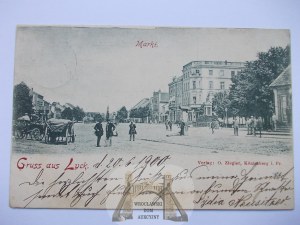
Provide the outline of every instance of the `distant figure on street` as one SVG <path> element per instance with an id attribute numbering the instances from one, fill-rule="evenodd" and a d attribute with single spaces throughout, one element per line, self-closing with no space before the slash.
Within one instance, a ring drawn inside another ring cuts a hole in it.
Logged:
<path id="1" fill-rule="evenodd" d="M 255 116 L 253 119 L 253 135 L 256 136 L 257 123 L 257 119 Z"/>
<path id="2" fill-rule="evenodd" d="M 117 125 L 119 124 L 115 123 L 114 122 L 115 129 L 113 131 L 113 136 L 118 136 Z"/>
<path id="3" fill-rule="evenodd" d="M 215 120 L 217 119 L 213 119 L 210 125 L 210 127 L 213 135 L 214 133 L 215 128 L 217 128 L 217 123 L 219 123 Z"/>
<path id="4" fill-rule="evenodd" d="M 236 117 L 233 123 L 234 133 L 235 136 L 238 136 L 239 123 Z"/>
<path id="5" fill-rule="evenodd" d="M 262 118 L 260 117 L 259 117 L 256 123 L 256 130 L 258 130 L 260 134 L 260 139 L 261 137 L 261 133 L 263 126 Z"/>
<path id="6" fill-rule="evenodd" d="M 165 123 L 166 130 L 168 130 L 168 120 L 166 120 Z"/>
<path id="7" fill-rule="evenodd" d="M 102 137 L 104 132 L 103 129 L 101 121 L 99 120 L 94 127 L 95 133 L 95 134 L 97 137 L 97 145 L 95 146 L 100 147 L 100 143 L 101 137 Z"/>
<path id="8" fill-rule="evenodd" d="M 251 118 L 249 120 L 249 125 L 250 131 L 249 135 L 252 135 L 253 134 L 254 124 L 254 118 L 252 115 Z"/>
<path id="9" fill-rule="evenodd" d="M 109 146 L 113 145 L 112 144 L 112 139 L 113 133 L 115 129 L 115 126 L 109 119 L 106 125 L 106 146 L 108 146 L 108 142 L 109 142 Z"/>
<path id="10" fill-rule="evenodd" d="M 135 135 L 137 134 L 136 130 L 136 126 L 132 121 L 129 126 L 129 129 L 130 141 L 132 140 L 135 141 Z"/>
<path id="11" fill-rule="evenodd" d="M 247 133 L 247 135 L 250 135 L 251 128 L 250 125 L 250 119 L 249 117 L 246 121 Z"/>
<path id="12" fill-rule="evenodd" d="M 173 122 L 169 121 L 168 120 L 169 130 L 172 131 L 172 123 Z"/>
<path id="13" fill-rule="evenodd" d="M 272 116 L 272 130 L 275 131 L 277 130 L 277 115 L 276 117 L 275 112 Z"/>
<path id="14" fill-rule="evenodd" d="M 180 127 L 180 136 L 183 136 L 184 135 L 185 123 L 182 121 L 181 120 Z"/>

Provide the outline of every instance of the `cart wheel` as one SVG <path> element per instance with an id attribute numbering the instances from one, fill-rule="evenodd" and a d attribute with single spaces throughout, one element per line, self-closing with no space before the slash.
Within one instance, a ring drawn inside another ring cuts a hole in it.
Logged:
<path id="1" fill-rule="evenodd" d="M 20 139 L 24 138 L 25 135 L 23 131 L 21 130 L 16 130 L 15 133 L 15 137 L 16 139 Z"/>
<path id="2" fill-rule="evenodd" d="M 32 139 L 36 140 L 40 140 L 40 130 L 38 128 L 34 128 L 31 132 L 31 135 Z"/>

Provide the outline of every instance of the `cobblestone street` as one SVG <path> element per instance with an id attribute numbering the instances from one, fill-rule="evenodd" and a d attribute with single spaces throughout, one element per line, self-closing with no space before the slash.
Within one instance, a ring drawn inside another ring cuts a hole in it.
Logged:
<path id="1" fill-rule="evenodd" d="M 111 147 L 105 147 L 105 134 L 102 136 L 100 149 L 96 147 L 96 137 L 93 130 L 94 124 L 83 124 L 79 123 L 75 125 L 76 141 L 67 145 L 59 144 L 45 144 L 44 141 L 37 141 L 21 139 L 12 139 L 12 146 L 14 152 L 22 154 L 26 153 L 51 154 L 93 153 L 101 152 L 105 151 L 111 154 L 152 154 L 179 154 L 183 155 L 187 154 L 196 155 L 223 154 L 240 154 L 245 153 L 249 154 L 272 155 L 288 154 L 292 152 L 292 136 L 262 136 L 262 139 L 258 136 L 248 135 L 245 129 L 239 129 L 239 136 L 233 136 L 233 128 L 216 129 L 213 135 L 210 129 L 206 127 L 196 128 L 190 127 L 184 136 L 179 136 L 179 129 L 175 124 L 172 131 L 166 131 L 164 124 L 137 124 L 137 133 L 135 142 L 129 140 L 128 130 L 129 130 L 128 124 L 120 124 L 117 126 L 118 136 L 113 138 L 113 143 Z M 105 122 L 103 126 L 105 129 Z"/>

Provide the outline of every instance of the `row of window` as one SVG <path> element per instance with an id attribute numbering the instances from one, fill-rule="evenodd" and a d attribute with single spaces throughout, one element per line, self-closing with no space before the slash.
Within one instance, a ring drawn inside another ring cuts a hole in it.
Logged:
<path id="1" fill-rule="evenodd" d="M 184 91 L 190 90 L 190 86 L 189 83 L 184 83 Z M 225 82 L 220 82 L 220 88 L 221 90 L 225 90 Z M 214 88 L 214 84 L 213 81 L 209 81 L 209 89 L 213 89 Z M 196 89 L 197 88 L 196 83 L 196 81 L 193 81 L 192 85 L 192 89 Z M 200 80 L 199 82 L 199 88 L 200 86 Z"/>
<path id="2" fill-rule="evenodd" d="M 184 83 L 183 84 L 183 91 L 187 91 L 190 90 L 190 83 L 188 82 Z M 208 85 L 208 89 L 214 89 L 214 83 L 213 81 L 209 81 Z M 222 90 L 225 90 L 225 83 L 226 82 L 222 81 L 221 80 L 219 88 Z M 197 87 L 197 84 L 196 81 L 193 81 L 192 85 L 193 85 L 192 87 L 194 91 Z M 171 87 L 170 90 L 170 95 L 172 95 L 174 90 Z M 198 87 L 200 87 L 200 82 L 199 80 L 199 85 Z M 176 92 L 179 93 L 179 91 Z"/>
<path id="3" fill-rule="evenodd" d="M 189 71 L 185 73 L 184 74 L 184 79 L 188 78 L 188 76 L 192 74 L 192 73 L 193 72 Z M 224 76 L 225 73 L 224 70 L 219 70 L 219 76 Z M 213 71 L 212 69 L 208 71 L 210 76 L 214 75 L 214 69 Z M 235 75 L 235 71 L 231 71 L 231 77 Z M 195 70 L 196 74 L 200 74 L 200 70 Z"/>
<path id="4" fill-rule="evenodd" d="M 183 105 L 188 105 L 190 103 L 189 100 L 189 96 L 190 95 L 186 94 L 183 99 Z M 192 104 L 197 104 L 197 98 L 198 97 L 194 96 L 192 98 Z M 201 95 L 200 93 L 198 101 L 199 100 L 200 102 L 201 98 Z"/>
<path id="5" fill-rule="evenodd" d="M 221 90 L 225 90 L 225 82 L 220 82 L 220 88 Z M 214 84 L 213 81 L 209 81 L 209 89 L 213 89 L 214 88 Z"/>

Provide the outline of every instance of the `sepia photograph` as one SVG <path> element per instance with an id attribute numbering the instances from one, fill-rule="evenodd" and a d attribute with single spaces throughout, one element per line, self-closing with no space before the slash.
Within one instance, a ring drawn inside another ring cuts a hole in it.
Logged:
<path id="1" fill-rule="evenodd" d="M 291 55 L 290 32 L 286 29 L 232 29 L 173 27 L 108 27 L 86 26 L 17 26 L 14 75 L 12 135 L 11 144 L 10 206 L 20 208 L 81 208 L 114 209 L 113 221 L 122 221 L 133 218 L 134 209 L 164 209 L 163 219 L 177 221 L 188 221 L 186 210 L 197 209 L 255 209 L 294 209 L 294 174 Z"/>

